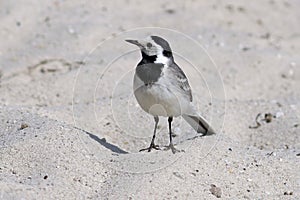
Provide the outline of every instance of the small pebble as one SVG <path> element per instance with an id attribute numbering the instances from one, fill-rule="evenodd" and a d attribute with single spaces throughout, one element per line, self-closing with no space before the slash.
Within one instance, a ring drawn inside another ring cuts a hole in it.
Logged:
<path id="1" fill-rule="evenodd" d="M 284 192 L 284 195 L 293 195 L 293 192 L 291 191 L 288 191 Z"/>
<path id="2" fill-rule="evenodd" d="M 173 172 L 173 176 L 174 175 L 179 178 L 181 179 L 185 179 L 177 172 Z"/>
<path id="3" fill-rule="evenodd" d="M 250 50 L 250 47 L 244 47 L 243 46 L 242 51 L 246 51 Z"/>
<path id="4" fill-rule="evenodd" d="M 265 116 L 265 121 L 268 123 L 272 122 L 273 116 L 271 113 L 266 113 Z"/>
<path id="5" fill-rule="evenodd" d="M 22 130 L 28 127 L 29 127 L 29 125 L 25 123 L 22 123 L 20 128 L 18 129 L 21 130 Z"/>
<path id="6" fill-rule="evenodd" d="M 165 12 L 169 14 L 174 14 L 175 12 L 175 10 L 173 9 L 166 9 Z"/>
<path id="7" fill-rule="evenodd" d="M 213 184 L 211 184 L 211 188 L 209 190 L 212 194 L 218 198 L 221 198 L 222 193 L 221 188 L 220 188 Z"/>

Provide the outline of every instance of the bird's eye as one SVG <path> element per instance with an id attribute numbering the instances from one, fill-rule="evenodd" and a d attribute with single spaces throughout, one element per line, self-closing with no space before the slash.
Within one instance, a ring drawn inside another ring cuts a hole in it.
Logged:
<path id="1" fill-rule="evenodd" d="M 150 43 L 148 43 L 146 44 L 148 48 L 151 48 L 152 46 L 152 44 Z"/>

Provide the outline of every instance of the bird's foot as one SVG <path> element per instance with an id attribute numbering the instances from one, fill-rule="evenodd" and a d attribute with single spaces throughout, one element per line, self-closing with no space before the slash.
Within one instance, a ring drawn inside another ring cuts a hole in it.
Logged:
<path id="1" fill-rule="evenodd" d="M 152 149 L 159 150 L 161 150 L 158 145 L 156 145 L 153 143 L 152 142 L 148 148 L 145 148 L 138 151 L 142 152 L 140 151 L 146 151 L 151 152 Z"/>
<path id="2" fill-rule="evenodd" d="M 171 149 L 173 154 L 175 154 L 177 152 L 186 152 L 183 150 L 179 150 L 174 147 L 173 143 L 170 143 L 169 146 L 165 146 L 167 147 L 163 150 L 170 150 Z"/>

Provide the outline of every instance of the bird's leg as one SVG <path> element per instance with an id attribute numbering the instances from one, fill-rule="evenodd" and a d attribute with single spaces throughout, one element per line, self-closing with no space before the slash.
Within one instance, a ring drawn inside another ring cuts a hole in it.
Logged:
<path id="1" fill-rule="evenodd" d="M 170 142 L 169 146 L 167 146 L 165 150 L 167 150 L 171 149 L 173 154 L 177 153 L 175 152 L 180 152 L 183 150 L 177 150 L 174 146 L 172 140 L 172 132 L 171 125 L 173 118 L 174 117 L 170 117 L 168 118 L 169 130 L 169 136 Z"/>
<path id="2" fill-rule="evenodd" d="M 160 150 L 159 146 L 154 144 L 155 136 L 159 120 L 158 116 L 156 116 L 154 117 L 155 123 L 155 125 L 154 132 L 150 146 L 147 148 L 141 149 L 140 152 L 143 151 L 147 150 L 149 152 L 153 149 Z"/>

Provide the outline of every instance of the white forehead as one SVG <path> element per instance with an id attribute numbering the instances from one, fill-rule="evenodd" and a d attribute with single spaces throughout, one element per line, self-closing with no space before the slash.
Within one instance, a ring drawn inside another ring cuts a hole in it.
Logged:
<path id="1" fill-rule="evenodd" d="M 161 48 L 161 46 L 154 41 L 151 36 L 149 36 L 144 39 L 144 40 L 146 44 L 149 42 L 153 45 Z"/>
<path id="2" fill-rule="evenodd" d="M 163 48 L 152 39 L 151 36 L 149 36 L 142 40 L 139 40 L 139 43 L 142 44 L 143 48 L 141 48 L 142 50 L 143 51 L 147 53 L 149 55 L 153 55 L 163 51 Z M 150 43 L 151 45 L 148 44 Z"/>

